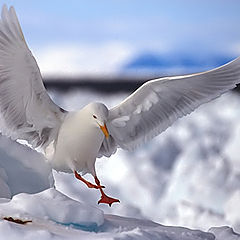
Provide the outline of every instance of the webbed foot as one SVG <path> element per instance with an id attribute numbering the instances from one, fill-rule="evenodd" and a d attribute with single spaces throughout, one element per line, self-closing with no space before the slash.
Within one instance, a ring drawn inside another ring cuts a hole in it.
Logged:
<path id="1" fill-rule="evenodd" d="M 101 198 L 98 202 L 98 204 L 102 203 L 107 204 L 109 204 L 110 208 L 111 206 L 114 202 L 119 202 L 120 204 L 120 200 L 113 198 L 112 198 L 108 196 L 104 193 L 103 192 Z"/>

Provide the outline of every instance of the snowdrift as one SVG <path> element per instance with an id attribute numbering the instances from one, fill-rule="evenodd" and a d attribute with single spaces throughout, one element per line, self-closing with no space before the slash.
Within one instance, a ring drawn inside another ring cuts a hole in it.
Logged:
<path id="1" fill-rule="evenodd" d="M 181 227 L 168 227 L 146 220 L 142 220 L 131 218 L 126 218 L 113 215 L 104 215 L 103 211 L 85 204 L 79 202 L 67 197 L 53 188 L 51 188 L 40 193 L 31 195 L 23 193 L 17 195 L 10 201 L 0 204 L 1 212 L 1 219 L 10 217 L 24 221 L 32 221 L 25 224 L 19 224 L 5 220 L 0 220 L 0 227 L 1 239 L 9 239 L 13 240 L 24 239 L 42 239 L 46 240 L 57 239 L 86 239 L 90 240 L 105 239 L 112 239 L 151 240 L 155 239 L 180 240 L 235 240 L 240 239 L 240 235 L 234 232 L 231 228 L 227 227 L 212 228 L 207 232 L 196 230 L 192 230 Z"/>

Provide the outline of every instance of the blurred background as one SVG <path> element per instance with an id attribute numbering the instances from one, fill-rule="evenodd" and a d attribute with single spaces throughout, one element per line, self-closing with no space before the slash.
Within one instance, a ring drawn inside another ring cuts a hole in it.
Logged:
<path id="1" fill-rule="evenodd" d="M 55 102 L 67 110 L 79 109 L 91 101 L 101 101 L 109 107 L 116 105 L 145 81 L 157 77 L 204 71 L 220 66 L 240 55 L 240 2 L 236 0 L 166 1 L 152 0 L 112 1 L 108 0 L 76 1 L 44 1 L 11 0 L 3 2 L 15 8 L 27 42 L 40 67 L 46 86 Z M 100 206 L 105 212 L 126 216 L 149 219 L 164 224 L 185 226 L 206 230 L 211 226 L 232 225 L 236 231 L 240 231 L 240 152 L 239 148 L 240 138 L 240 97 L 237 92 L 231 92 L 201 107 L 192 114 L 178 121 L 160 136 L 140 148 L 135 152 L 127 152 L 120 150 L 109 159 L 103 158 L 97 161 L 97 172 L 108 194 L 121 199 L 121 203 L 112 207 Z M 87 189 L 74 179 L 73 175 L 54 172 L 55 183 L 58 190 L 75 199 L 90 203 L 95 207 L 99 196 L 97 191 Z M 38 163 L 40 156 L 2 137 L 0 144 L 1 159 L 0 165 L 4 170 L 9 159 L 24 161 L 29 168 L 40 172 Z M 11 173 L 5 171 L 1 181 L 11 182 Z M 39 188 L 45 188 L 48 183 L 38 180 Z M 17 193 L 17 189 L 9 188 L 9 195 Z M 25 187 L 22 191 L 33 192 L 32 187 Z M 30 166 L 30 161 L 35 161 L 34 166 Z"/>

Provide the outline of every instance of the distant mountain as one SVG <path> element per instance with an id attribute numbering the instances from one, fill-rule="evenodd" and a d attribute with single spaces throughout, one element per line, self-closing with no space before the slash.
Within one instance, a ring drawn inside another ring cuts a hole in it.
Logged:
<path id="1" fill-rule="evenodd" d="M 136 56 L 123 66 L 122 72 L 132 74 L 141 74 L 143 73 L 153 75 L 159 74 L 161 75 L 169 73 L 173 73 L 173 74 L 194 72 L 203 71 L 220 66 L 230 61 L 235 58 L 233 56 L 219 55 L 213 55 L 205 56 L 203 55 L 199 56 L 187 54 L 179 54 L 163 55 L 156 53 L 149 52 L 145 52 Z"/>

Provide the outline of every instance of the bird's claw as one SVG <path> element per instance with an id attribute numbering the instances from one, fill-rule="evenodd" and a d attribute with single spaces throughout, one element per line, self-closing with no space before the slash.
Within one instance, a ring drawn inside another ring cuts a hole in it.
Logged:
<path id="1" fill-rule="evenodd" d="M 114 202 L 119 202 L 120 204 L 120 200 L 113 198 L 110 197 L 104 194 L 100 197 L 102 198 L 98 201 L 98 204 L 102 203 L 107 204 L 109 204 L 110 208 L 111 206 Z"/>

